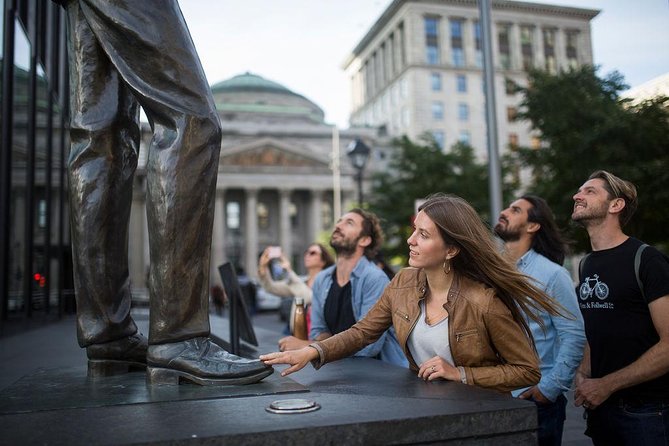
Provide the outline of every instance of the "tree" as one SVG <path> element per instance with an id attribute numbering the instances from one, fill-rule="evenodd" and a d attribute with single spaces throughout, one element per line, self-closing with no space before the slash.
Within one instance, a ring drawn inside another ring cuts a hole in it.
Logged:
<path id="1" fill-rule="evenodd" d="M 421 144 L 416 144 L 405 136 L 394 141 L 394 151 L 390 158 L 388 169 L 375 175 L 372 180 L 372 192 L 370 209 L 381 218 L 387 239 L 384 249 L 387 256 L 407 258 L 406 240 L 410 234 L 415 205 L 415 200 L 422 199 L 436 192 L 442 192 L 458 195 L 469 201 L 484 219 L 488 219 L 488 177 L 487 166 L 478 161 L 471 146 L 463 143 L 456 143 L 446 154 L 431 137 L 424 137 Z"/>
<path id="2" fill-rule="evenodd" d="M 621 75 L 616 71 L 602 79 L 597 76 L 595 67 L 586 66 L 579 69 L 554 75 L 538 71 L 530 73 L 528 87 L 518 89 L 524 96 L 518 118 L 530 120 L 533 128 L 541 131 L 542 149 L 521 148 L 517 153 L 517 162 L 533 171 L 533 179 L 527 190 L 544 197 L 551 206 L 559 223 L 577 243 L 575 251 L 589 251 L 585 230 L 574 227 L 570 218 L 573 206 L 572 196 L 594 170 L 605 169 L 636 184 L 639 192 L 639 209 L 625 231 L 652 244 L 669 246 L 669 236 L 663 225 L 669 222 L 669 125 L 668 98 L 662 97 L 634 105 L 628 100 L 621 99 L 619 93 L 627 87 Z"/>

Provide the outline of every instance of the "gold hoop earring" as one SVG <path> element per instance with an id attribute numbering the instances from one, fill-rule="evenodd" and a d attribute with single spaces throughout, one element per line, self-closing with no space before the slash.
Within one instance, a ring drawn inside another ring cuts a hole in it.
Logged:
<path id="1" fill-rule="evenodd" d="M 447 258 L 446 260 L 445 258 L 443 265 L 443 270 L 446 275 L 450 274 L 451 270 L 451 265 Z"/>

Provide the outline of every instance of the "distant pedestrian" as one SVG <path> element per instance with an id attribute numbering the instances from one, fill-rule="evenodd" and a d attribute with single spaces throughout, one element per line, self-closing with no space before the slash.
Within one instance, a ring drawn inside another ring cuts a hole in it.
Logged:
<path id="1" fill-rule="evenodd" d="M 589 235 L 592 251 L 582 262 L 577 290 L 584 319 L 587 341 L 584 358 L 576 377 L 575 405 L 586 408 L 587 420 L 586 435 L 591 437 L 595 445 L 669 445 L 669 263 L 659 251 L 624 233 L 622 229 L 635 212 L 637 205 L 637 190 L 633 184 L 605 171 L 597 171 L 592 174 L 574 196 L 572 220 L 584 226 Z"/>

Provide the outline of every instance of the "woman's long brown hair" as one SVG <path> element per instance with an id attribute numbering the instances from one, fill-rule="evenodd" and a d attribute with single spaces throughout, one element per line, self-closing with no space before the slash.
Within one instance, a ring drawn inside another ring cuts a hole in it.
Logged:
<path id="1" fill-rule="evenodd" d="M 445 243 L 459 248 L 461 252 L 451 260 L 451 266 L 454 271 L 486 285 L 494 289 L 498 298 L 505 304 L 528 337 L 532 340 L 531 331 L 523 316 L 522 311 L 543 327 L 543 322 L 531 309 L 542 310 L 554 315 L 564 315 L 565 310 L 556 304 L 541 290 L 530 283 L 531 278 L 519 272 L 516 267 L 503 257 L 495 243 L 492 233 L 469 203 L 460 197 L 438 193 L 431 196 L 419 207 L 436 225 Z"/>

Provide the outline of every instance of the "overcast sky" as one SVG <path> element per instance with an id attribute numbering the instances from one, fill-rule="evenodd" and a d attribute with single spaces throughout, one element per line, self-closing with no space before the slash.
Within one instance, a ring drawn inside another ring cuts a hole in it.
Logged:
<path id="1" fill-rule="evenodd" d="M 179 0 L 210 85 L 248 71 L 279 83 L 313 101 L 325 111 L 327 121 L 345 129 L 348 125 L 350 86 L 340 65 L 392 0 Z M 602 11 L 592 22 L 594 62 L 601 66 L 600 76 L 616 70 L 621 72 L 630 86 L 636 86 L 669 71 L 669 2 L 665 0 L 540 0 L 535 2 L 598 9 Z"/>

